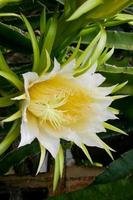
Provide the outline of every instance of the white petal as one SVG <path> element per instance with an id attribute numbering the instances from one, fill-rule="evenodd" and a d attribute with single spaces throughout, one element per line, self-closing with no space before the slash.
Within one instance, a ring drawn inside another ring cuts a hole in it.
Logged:
<path id="1" fill-rule="evenodd" d="M 34 84 L 48 80 L 56 75 L 60 70 L 60 65 L 56 59 L 54 59 L 54 66 L 51 72 L 48 73 L 40 77 L 39 77 L 37 73 L 33 72 L 28 72 L 24 74 L 23 75 L 24 81 L 25 91 L 28 97 L 29 93 L 28 95 L 28 88 L 34 85 Z"/>
<path id="2" fill-rule="evenodd" d="M 25 97 L 26 97 L 24 101 L 23 99 L 22 108 L 23 121 L 27 121 L 26 111 L 28 106 L 30 102 L 30 98 L 28 90 L 28 88 L 32 86 L 35 82 L 35 81 L 39 79 L 39 75 L 38 77 L 37 73 L 33 72 L 28 72 L 23 74 L 24 82 L 25 93 Z"/>
<path id="3" fill-rule="evenodd" d="M 102 108 L 107 108 L 113 101 L 112 97 L 110 96 L 106 96 L 108 97 L 104 97 L 95 99 L 95 101 L 94 102 L 99 104 Z"/>
<path id="4" fill-rule="evenodd" d="M 48 166 L 48 153 L 47 153 L 43 162 L 39 171 L 41 173 L 47 172 L 48 168 L 47 170 Z"/>
<path id="5" fill-rule="evenodd" d="M 81 84 L 82 85 L 88 88 L 92 88 L 96 87 L 100 85 L 105 81 L 105 76 L 104 78 L 101 74 L 97 73 L 94 73 L 96 69 L 97 65 L 97 63 L 95 63 L 88 71 L 76 78 Z"/>
<path id="6" fill-rule="evenodd" d="M 54 68 L 52 70 L 53 73 L 55 73 L 59 72 L 61 67 L 60 68 L 60 63 L 58 62 L 56 58 L 54 58 Z"/>
<path id="7" fill-rule="evenodd" d="M 44 75 L 40 77 L 36 80 L 34 82 L 31 86 L 34 84 L 42 82 L 48 80 L 53 77 L 57 75 L 60 71 L 60 65 L 56 59 L 55 57 L 54 59 L 54 66 L 51 72 L 49 72 Z"/>
<path id="8" fill-rule="evenodd" d="M 82 75 L 77 78 L 78 82 L 83 86 L 86 88 L 90 89 L 91 87 L 91 89 L 96 87 L 102 84 L 105 80 L 105 79 L 102 75 L 97 73 L 92 75 L 90 73 L 86 73 Z"/>
<path id="9" fill-rule="evenodd" d="M 77 144 L 77 145 L 81 144 L 81 140 L 77 133 L 73 130 L 69 128 L 63 128 L 63 129 L 57 132 L 52 132 L 48 134 L 50 134 L 54 137 L 59 138 L 61 138 L 68 141 L 71 141 Z"/>
<path id="10" fill-rule="evenodd" d="M 62 67 L 60 73 L 65 75 L 69 75 L 72 76 L 73 74 L 76 62 L 75 59 L 73 60 L 66 65 Z"/>
<path id="11" fill-rule="evenodd" d="M 55 159 L 58 152 L 60 143 L 60 142 L 59 138 L 54 137 L 47 132 L 46 131 L 43 127 L 39 127 L 39 133 L 38 137 L 37 137 L 42 146 L 44 146 L 51 154 Z"/>
<path id="12" fill-rule="evenodd" d="M 98 90 L 100 91 L 96 91 L 100 93 L 98 94 L 101 94 L 101 96 L 106 96 L 112 93 L 112 90 L 117 86 L 115 85 L 116 86 L 106 87 L 98 87 Z"/>
<path id="13" fill-rule="evenodd" d="M 82 67 L 88 59 L 92 53 L 92 52 L 94 49 L 94 47 L 90 49 L 84 59 L 82 63 Z"/>
<path id="14" fill-rule="evenodd" d="M 107 109 L 108 108 L 103 106 L 99 103 L 100 104 L 96 103 L 92 103 L 90 106 L 90 116 L 92 117 L 88 117 L 89 119 L 89 121 L 105 121 L 109 119 L 116 119 L 115 115 L 110 111 Z"/>
<path id="15" fill-rule="evenodd" d="M 90 66 L 92 67 L 87 71 L 87 73 L 92 74 L 94 74 L 96 70 L 98 64 L 97 61 L 92 65 L 94 66 Z"/>
<path id="16" fill-rule="evenodd" d="M 28 88 L 33 84 L 34 84 L 35 81 L 39 79 L 39 75 L 38 77 L 37 73 L 33 72 L 28 72 L 23 74 L 24 82 L 25 91 L 28 96 Z"/>
<path id="17" fill-rule="evenodd" d="M 81 146 L 83 143 L 89 146 L 94 146 L 98 147 L 103 148 L 100 142 L 100 140 L 98 136 L 97 135 L 93 137 L 92 134 L 93 136 L 92 132 L 90 135 L 89 131 L 87 132 L 82 132 L 78 133 L 73 130 L 67 129 L 69 130 L 65 130 L 64 135 L 62 133 L 62 139 L 66 139 L 65 140 L 74 142 L 77 146 L 81 147 Z"/>
<path id="18" fill-rule="evenodd" d="M 46 74 L 42 77 L 40 77 L 39 82 L 41 82 L 47 80 L 48 80 L 53 77 L 57 75 L 58 72 L 59 74 L 60 68 L 60 64 L 56 59 L 55 57 L 54 60 L 54 66 L 51 72 L 50 72 Z"/>
<path id="19" fill-rule="evenodd" d="M 88 88 L 89 95 L 93 98 L 96 99 L 101 99 L 101 100 L 105 97 L 111 93 L 114 87 L 96 87 L 94 88 L 93 86 L 92 88 Z M 113 97 L 112 100 L 113 102 Z M 111 100 L 111 97 L 110 98 Z"/>
<path id="20" fill-rule="evenodd" d="M 64 134 L 62 137 L 62 139 L 64 139 L 68 141 L 72 141 L 73 142 L 79 146 L 81 145 L 82 141 L 82 140 L 78 134 L 74 131 L 70 129 L 68 129 Z"/>
<path id="21" fill-rule="evenodd" d="M 28 120 L 26 121 L 22 119 L 21 128 L 21 138 L 20 142 L 19 147 L 24 145 L 29 144 L 35 139 L 38 134 L 38 126 L 37 121 L 35 117 L 31 115 L 28 115 Z"/>
<path id="22" fill-rule="evenodd" d="M 98 73 L 96 73 L 92 75 L 92 78 L 94 86 L 98 86 L 102 84 L 105 80 L 105 76 L 104 78 L 101 74 Z"/>
<path id="23" fill-rule="evenodd" d="M 87 133 L 88 132 L 95 133 L 106 132 L 106 130 L 103 125 L 103 120 L 102 123 L 99 119 L 99 122 L 97 119 L 97 122 L 95 118 L 94 121 L 89 122 L 88 124 L 88 128 L 86 128 Z"/>
<path id="24" fill-rule="evenodd" d="M 88 141 L 85 137 L 84 144 L 86 144 L 88 146 L 96 146 L 94 147 L 104 148 L 103 145 L 102 140 L 94 133 L 88 133 Z M 90 141 L 91 141 L 93 145 L 90 145 Z"/>

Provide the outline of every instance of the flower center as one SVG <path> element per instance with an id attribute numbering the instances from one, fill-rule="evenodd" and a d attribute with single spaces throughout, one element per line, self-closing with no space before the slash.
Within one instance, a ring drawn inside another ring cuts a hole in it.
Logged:
<path id="1" fill-rule="evenodd" d="M 63 114 L 66 111 L 60 110 L 58 109 L 65 104 L 67 100 L 68 99 L 61 94 L 58 95 L 54 96 L 50 99 L 48 99 L 48 97 L 45 98 L 43 103 L 38 100 L 39 101 L 34 100 L 36 101 L 32 100 L 28 108 L 32 113 L 40 119 L 41 123 L 47 123 L 49 122 L 54 128 L 58 128 L 61 127 L 64 121 Z"/>
<path id="2" fill-rule="evenodd" d="M 84 88 L 83 88 L 73 80 L 67 78 L 60 75 L 59 77 L 59 75 L 46 81 L 34 84 L 30 89 L 29 87 L 30 103 L 28 109 L 32 114 L 38 118 L 40 123 L 43 124 L 47 125 L 55 129 L 59 129 L 65 127 L 77 126 L 80 123 L 85 122 L 88 118 L 89 109 L 89 105 L 91 100 L 88 94 Z"/>

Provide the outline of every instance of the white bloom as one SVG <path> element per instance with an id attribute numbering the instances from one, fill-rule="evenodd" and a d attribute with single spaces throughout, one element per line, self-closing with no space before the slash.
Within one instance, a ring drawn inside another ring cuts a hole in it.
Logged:
<path id="1" fill-rule="evenodd" d="M 73 72 L 75 65 L 75 61 L 70 62 L 69 64 L 61 69 L 59 64 L 55 59 L 54 63 L 54 67 L 52 71 L 44 76 L 40 77 L 34 72 L 30 72 L 23 74 L 24 82 L 25 93 L 26 99 L 22 101 L 23 113 L 22 113 L 21 136 L 20 146 L 28 144 L 32 142 L 36 137 L 41 145 L 47 149 L 52 155 L 55 159 L 59 148 L 60 142 L 60 138 L 64 139 L 68 141 L 72 141 L 80 147 L 84 144 L 88 146 L 94 146 L 102 148 L 105 148 L 104 144 L 97 135 L 97 133 L 106 131 L 103 122 L 112 119 L 116 118 L 114 114 L 108 108 L 113 101 L 112 97 L 107 96 L 112 92 L 113 87 L 99 87 L 105 79 L 101 74 L 95 73 L 96 63 L 92 68 L 82 75 L 75 77 L 73 76 Z"/>

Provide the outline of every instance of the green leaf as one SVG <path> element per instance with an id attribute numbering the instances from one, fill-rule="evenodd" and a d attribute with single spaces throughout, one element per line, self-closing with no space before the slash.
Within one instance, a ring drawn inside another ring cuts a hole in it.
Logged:
<path id="1" fill-rule="evenodd" d="M 114 47 L 116 49 L 122 49 L 129 50 L 133 50 L 133 33 L 131 32 L 114 31 L 108 31 L 107 34 L 107 46 L 110 47 Z"/>
<path id="2" fill-rule="evenodd" d="M 22 114 L 22 112 L 20 110 L 10 116 L 3 120 L 2 119 L 2 123 L 14 121 L 19 118 L 21 118 Z"/>
<path id="3" fill-rule="evenodd" d="M 120 74 L 118 73 L 123 74 L 128 74 L 133 75 L 133 67 L 118 67 L 113 65 L 109 65 L 107 64 L 103 66 L 99 66 L 98 71 L 101 72 L 108 72 L 116 74 Z"/>
<path id="4" fill-rule="evenodd" d="M 14 50 L 19 52 L 28 53 L 28 54 L 32 53 L 32 48 L 30 39 L 29 39 L 24 35 L 20 29 L 19 30 L 14 27 L 10 25 L 6 25 L 6 24 L 0 22 L 0 45 L 4 45 L 3 46 Z"/>
<path id="5" fill-rule="evenodd" d="M 90 19 L 97 20 L 101 19 L 108 18 L 114 15 L 118 12 L 121 11 L 121 10 L 129 5 L 131 5 L 133 2 L 133 0 L 103 0 L 103 4 L 102 4 L 95 8 L 91 11 L 88 13 L 87 14 L 87 18 Z"/>
<path id="6" fill-rule="evenodd" d="M 1 50 L 0 52 L 0 68 L 1 70 L 6 72 L 10 74 L 17 79 L 18 79 L 17 75 L 10 69 L 7 63 L 4 58 L 4 55 L 3 57 Z"/>
<path id="7" fill-rule="evenodd" d="M 18 120 L 16 120 L 13 124 L 9 132 L 0 144 L 0 155 L 2 155 L 9 147 L 18 136 L 20 132 L 20 121 Z"/>
<path id="8" fill-rule="evenodd" d="M 119 14 L 118 14 L 113 18 L 116 20 L 118 20 L 126 22 L 133 21 L 133 15 L 121 13 Z"/>
<path id="9" fill-rule="evenodd" d="M 33 68 L 32 70 L 36 72 L 40 71 L 39 70 L 40 55 L 39 49 L 38 42 L 35 35 L 31 25 L 24 15 L 22 15 L 22 18 L 27 28 L 31 39 L 33 50 L 33 55 L 34 59 Z"/>
<path id="10" fill-rule="evenodd" d="M 39 145 L 38 145 L 37 141 L 32 142 L 30 145 L 25 145 L 25 146 L 18 148 L 20 149 L 16 149 L 12 151 L 11 151 L 2 158 L 0 160 L 0 175 L 2 175 L 6 173 L 11 167 L 19 163 L 25 159 L 29 156 L 31 155 L 38 154 L 40 151 Z"/>
<path id="11" fill-rule="evenodd" d="M 100 65 L 97 69 L 97 71 L 101 73 L 105 78 L 106 76 L 106 80 L 104 84 L 105 86 L 109 85 L 121 83 L 128 81 L 128 84 L 119 91 L 117 91 L 117 95 L 118 94 L 132 95 L 133 97 L 133 88 L 132 90 L 133 84 L 133 67 L 118 67 L 111 65 L 105 64 L 107 65 L 101 66 Z"/>
<path id="12" fill-rule="evenodd" d="M 11 99 L 12 97 L 13 99 L 14 95 L 7 95 L 9 96 L 1 97 L 0 98 L 0 108 L 2 108 L 10 106 L 14 104 L 16 102 Z"/>
<path id="13" fill-rule="evenodd" d="M 65 64 L 64 62 L 62 66 L 65 66 L 66 65 L 76 58 L 77 54 L 78 54 L 81 42 L 81 37 L 78 42 L 76 47 L 73 52 L 65 62 Z"/>
<path id="14" fill-rule="evenodd" d="M 46 29 L 46 9 L 44 8 L 41 14 L 40 19 L 40 33 L 43 34 L 44 34 L 44 33 Z"/>
<path id="15" fill-rule="evenodd" d="M 47 56 L 46 52 L 46 50 L 48 54 L 51 55 L 51 53 L 55 39 L 57 28 L 57 19 L 56 17 L 52 17 L 52 19 L 51 17 L 47 23 L 47 28 L 46 26 L 47 30 L 46 35 L 44 39 L 42 48 L 41 52 L 40 63 L 40 68 L 41 70 L 45 68 L 46 66 L 47 57 L 45 56 Z"/>
<path id="16" fill-rule="evenodd" d="M 64 12 L 65 18 L 68 18 L 75 10 L 77 5 L 76 4 L 76 0 L 71 1 L 73 0 L 65 0 L 65 4 L 64 7 L 65 5 Z"/>
<path id="17" fill-rule="evenodd" d="M 16 3 L 21 1 L 23 0 L 0 0 L 0 8 L 1 8 L 10 3 L 11 4 L 12 3 Z"/>
<path id="18" fill-rule="evenodd" d="M 55 15 L 54 17 L 50 18 L 47 24 L 47 31 L 43 46 L 42 51 L 46 49 L 47 49 L 48 53 L 51 54 L 52 49 L 56 34 L 57 28 L 57 21 L 58 23 L 57 18 Z"/>
<path id="19" fill-rule="evenodd" d="M 56 55 L 56 57 L 59 56 L 60 53 L 62 49 L 64 49 L 76 39 L 77 39 L 77 34 L 87 25 L 88 27 L 89 23 L 95 22 L 94 23 L 102 21 L 102 23 L 105 23 L 106 20 L 105 19 L 111 16 L 113 16 L 121 10 L 125 8 L 126 6 L 130 5 L 133 1 L 133 0 L 109 0 L 103 0 L 104 3 L 98 6 L 91 11 L 88 12 L 79 18 L 78 17 L 75 24 L 75 21 L 66 21 L 66 14 L 65 17 L 63 12 L 63 16 L 60 19 L 59 23 L 59 27 L 61 27 L 57 32 L 55 41 L 54 46 L 54 51 Z M 82 5 L 85 1 L 86 0 L 79 0 L 75 1 L 67 0 L 66 2 L 65 0 L 65 5 L 68 4 L 67 7 L 67 17 L 71 16 L 68 14 L 72 14 L 75 11 L 77 7 Z M 71 6 L 75 3 L 76 5 Z M 96 27 L 97 28 L 98 28 L 97 24 Z M 70 6 L 69 6 L 70 4 L 72 5 Z M 73 10 L 72 8 L 73 6 Z M 65 37 L 65 41 L 64 39 Z"/>
<path id="20" fill-rule="evenodd" d="M 85 1 L 83 4 L 82 3 L 80 7 L 76 9 L 76 11 L 69 17 L 70 18 L 66 20 L 68 21 L 71 21 L 76 19 L 79 18 L 79 17 L 93 9 L 99 5 L 103 3 L 103 1 L 101 0 L 89 0 Z"/>
<path id="21" fill-rule="evenodd" d="M 50 197 L 49 196 L 48 200 L 82 200 L 80 199 L 87 200 L 131 200 L 133 196 L 133 183 L 132 179 L 125 179 L 127 180 L 123 180 L 112 183 L 95 185 L 92 185 L 83 189 L 77 190 L 73 192 L 66 193 L 61 195 Z"/>
<path id="22" fill-rule="evenodd" d="M 55 0 L 58 2 L 64 5 L 65 1 L 66 0 Z"/>
<path id="23" fill-rule="evenodd" d="M 47 50 L 48 49 L 45 49 L 43 61 L 43 63 L 45 58 L 45 65 L 44 69 L 40 74 L 40 76 L 43 76 L 49 69 L 51 65 L 51 59 L 49 54 Z"/>
<path id="24" fill-rule="evenodd" d="M 42 4 L 41 6 L 38 2 L 38 0 L 27 0 L 29 1 L 25 0 L 20 0 L 22 1 L 7 4 L 6 6 L 0 9 L 0 13 L 3 12 L 7 12 L 5 13 L 10 12 L 19 13 L 23 12 L 28 13 L 34 12 L 35 9 L 39 10 L 38 9 L 42 10 Z M 9 0 L 7 1 L 11 1 L 13 0 Z M 7 0 L 2 0 L 5 1 Z"/>
<path id="25" fill-rule="evenodd" d="M 0 69 L 3 71 L 11 72 L 11 71 L 4 58 L 1 51 L 0 52 Z"/>
<path id="26" fill-rule="evenodd" d="M 104 171 L 104 172 L 97 177 L 96 178 L 95 183 L 103 183 L 101 184 L 106 183 L 113 181 L 117 181 L 115 180 L 121 179 L 130 175 L 133 173 L 133 161 L 132 163 L 133 155 L 133 149 L 131 149 L 131 150 L 123 154 L 122 154 L 120 158 L 112 162 Z"/>
<path id="27" fill-rule="evenodd" d="M 1 76 L 9 81 L 21 91 L 23 88 L 23 84 L 19 79 L 19 78 L 11 73 L 2 71 L 0 71 L 0 76 Z"/>
<path id="28" fill-rule="evenodd" d="M 129 50 L 133 50 L 133 41 L 132 43 L 133 37 L 133 33 L 131 32 L 115 31 L 117 30 L 113 31 L 108 31 L 107 29 L 107 39 L 106 46 L 110 48 L 121 49 Z M 90 32 L 91 28 L 87 28 L 89 29 L 85 29 L 81 32 L 82 42 L 83 44 L 87 44 L 90 43 L 97 33 L 98 31 L 94 29 L 94 30 L 91 34 Z"/>

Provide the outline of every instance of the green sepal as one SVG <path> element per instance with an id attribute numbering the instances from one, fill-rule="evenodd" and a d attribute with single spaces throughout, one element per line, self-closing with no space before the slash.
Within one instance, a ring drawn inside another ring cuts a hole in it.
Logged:
<path id="1" fill-rule="evenodd" d="M 88 54 L 94 47 L 97 43 L 100 38 L 100 34 L 101 36 L 100 31 L 97 35 L 92 41 L 89 45 L 83 52 L 79 57 L 76 62 L 76 67 L 78 72 L 78 66 L 79 68 L 81 64 L 85 59 Z"/>
<path id="2" fill-rule="evenodd" d="M 106 143 L 102 142 L 103 147 L 104 149 L 110 157 L 113 161 L 114 160 L 113 156 L 110 150 L 115 151 L 109 147 Z"/>
<path id="3" fill-rule="evenodd" d="M 46 154 L 46 150 L 40 143 L 40 157 L 39 164 L 37 169 L 36 176 L 38 174 L 41 168 L 45 158 Z"/>
<path id="4" fill-rule="evenodd" d="M 81 148 L 84 153 L 92 165 L 93 165 L 93 162 L 91 157 L 85 145 L 83 144 L 81 144 Z"/>
<path id="5" fill-rule="evenodd" d="M 53 191 L 55 191 L 60 177 L 62 177 L 64 164 L 64 155 L 63 150 L 61 144 L 59 147 L 59 150 L 56 157 L 55 162 L 54 174 L 53 185 Z"/>
<path id="6" fill-rule="evenodd" d="M 59 180 L 60 174 L 60 165 L 59 154 L 57 154 L 55 161 L 54 173 L 53 184 L 53 191 L 55 191 Z"/>
<path id="7" fill-rule="evenodd" d="M 114 113 L 112 114 L 118 115 L 119 114 L 119 110 L 111 107 L 108 107 L 108 110 L 112 112 Z"/>
<path id="8" fill-rule="evenodd" d="M 106 32 L 102 26 L 100 26 L 101 28 L 100 34 L 100 38 L 98 42 L 98 43 L 94 49 L 94 51 L 93 51 L 91 56 L 90 57 L 86 62 L 85 65 L 87 65 L 92 66 L 96 61 L 99 57 L 104 49 L 106 44 L 107 36 Z"/>
<path id="9" fill-rule="evenodd" d="M 104 53 L 100 56 L 99 61 L 100 66 L 101 65 L 105 63 L 106 63 L 107 60 L 113 55 L 114 51 L 114 46 L 111 50 L 104 54 Z"/>
<path id="10" fill-rule="evenodd" d="M 126 135 L 128 134 L 126 133 L 122 130 L 114 126 L 109 124 L 106 122 L 103 123 L 103 124 L 105 128 L 113 131 L 116 132 Z"/>
<path id="11" fill-rule="evenodd" d="M 113 101 L 116 100 L 128 97 L 130 95 L 114 95 L 116 96 L 112 96 Z"/>
<path id="12" fill-rule="evenodd" d="M 101 27 L 101 31 L 99 33 L 94 39 L 88 47 L 86 47 L 90 50 L 90 54 L 87 59 L 87 57 L 86 56 L 84 63 L 82 63 L 83 67 L 82 65 L 79 69 L 78 68 L 75 75 L 77 76 L 87 71 L 90 67 L 94 65 L 101 54 L 104 48 L 105 48 L 106 40 L 107 37 L 106 32 L 102 26 L 99 27 Z M 86 53 L 86 49 L 83 54 L 81 56 L 85 54 Z M 78 64 L 78 67 L 80 63 L 81 65 L 81 60 Z M 89 51 L 87 51 L 88 53 L 89 53 Z M 78 61 L 80 59 L 79 57 Z M 96 44 L 97 42 L 97 46 Z"/>
<path id="13" fill-rule="evenodd" d="M 112 91 L 112 93 L 114 93 L 118 91 L 124 87 L 128 82 L 129 81 L 126 81 L 122 83 L 117 85 Z"/>
<path id="14" fill-rule="evenodd" d="M 60 171 L 60 177 L 62 178 L 63 171 L 64 165 L 64 153 L 61 145 L 60 144 L 59 153 L 59 157 Z"/>

